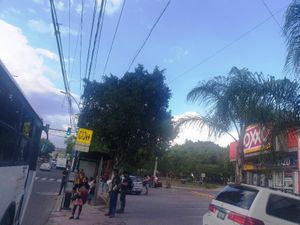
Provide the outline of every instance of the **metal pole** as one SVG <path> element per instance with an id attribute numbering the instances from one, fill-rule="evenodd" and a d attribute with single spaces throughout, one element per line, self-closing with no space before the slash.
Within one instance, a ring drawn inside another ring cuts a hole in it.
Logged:
<path id="1" fill-rule="evenodd" d="M 155 158 L 155 162 L 154 169 L 153 176 L 156 177 L 157 170 L 158 158 L 158 157 Z"/>
<path id="2" fill-rule="evenodd" d="M 100 185 L 100 179 L 102 171 L 103 163 L 103 156 L 102 156 L 100 161 L 98 169 L 96 179 L 95 177 L 96 181 L 96 185 L 94 197 L 94 205 L 96 205 L 97 200 L 98 196 L 98 193 Z"/>

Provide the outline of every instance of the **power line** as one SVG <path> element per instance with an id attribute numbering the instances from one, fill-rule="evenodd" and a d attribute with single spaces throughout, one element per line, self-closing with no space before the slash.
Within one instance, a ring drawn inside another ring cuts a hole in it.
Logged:
<path id="1" fill-rule="evenodd" d="M 71 25 L 71 0 L 69 0 L 68 3 L 68 9 L 69 7 L 68 14 L 68 27 L 69 25 L 68 34 L 68 75 L 70 78 L 70 55 L 71 39 L 70 31 L 71 27 L 70 29 Z"/>
<path id="2" fill-rule="evenodd" d="M 73 112 L 71 99 L 70 94 L 69 84 L 67 78 L 65 66 L 65 62 L 64 60 L 62 44 L 60 34 L 59 25 L 56 13 L 54 2 L 53 0 L 50 0 L 51 12 L 52 20 L 55 34 L 57 45 L 60 62 L 63 79 L 65 90 L 67 94 L 68 104 L 69 102 L 69 108 L 70 124 L 72 127 L 72 118 Z"/>
<path id="3" fill-rule="evenodd" d="M 169 0 L 163 10 L 160 14 L 159 16 L 151 28 L 150 31 L 143 42 L 141 46 L 138 50 L 137 52 L 131 61 L 129 65 L 127 71 L 126 69 L 126 74 L 129 71 L 135 60 L 139 54 L 142 50 L 146 43 L 150 37 L 154 29 L 158 23 L 168 7 L 170 5 L 171 1 L 172 0 Z"/>
<path id="4" fill-rule="evenodd" d="M 283 29 L 279 22 L 276 18 L 271 10 L 267 4 L 264 0 L 261 0 L 261 1 L 266 9 L 269 13 L 275 22 L 279 27 L 282 31 Z"/>
<path id="5" fill-rule="evenodd" d="M 111 53 L 114 43 L 116 36 L 119 26 L 122 16 L 126 0 L 124 0 L 123 3 L 120 13 L 116 27 L 113 37 L 110 47 L 107 57 L 103 71 L 103 77 L 105 74 L 106 70 L 109 60 Z"/>
<path id="6" fill-rule="evenodd" d="M 101 2 L 100 11 L 98 17 L 97 25 L 94 40 L 92 51 L 91 58 L 89 66 L 88 74 L 87 75 L 87 79 L 90 80 L 90 78 L 92 67 L 93 62 L 95 53 L 96 46 L 98 38 L 100 27 L 101 20 L 104 6 L 104 2 L 107 0 L 102 0 Z"/>
<path id="7" fill-rule="evenodd" d="M 101 39 L 102 32 L 105 15 L 106 7 L 107 0 L 104 0 L 104 8 L 103 10 L 101 23 L 100 27 L 100 31 L 98 41 L 96 48 L 96 55 L 95 60 L 93 66 L 93 80 L 95 77 L 95 72 L 97 67 L 97 63 L 99 51 Z"/>
<path id="8" fill-rule="evenodd" d="M 80 74 L 80 90 L 82 87 L 82 37 L 83 25 L 83 21 L 84 5 L 84 0 L 82 0 L 81 3 L 82 6 L 81 11 L 80 27 L 80 56 L 79 60 Z"/>
<path id="9" fill-rule="evenodd" d="M 95 19 L 97 8 L 97 0 L 94 0 L 94 7 L 92 20 L 92 24 L 90 32 L 89 41 L 89 43 L 87 57 L 85 71 L 85 76 L 83 77 L 87 78 L 87 74 L 89 62 L 91 43 L 92 43 L 93 31 L 94 27 Z"/>
<path id="10" fill-rule="evenodd" d="M 228 43 L 228 44 L 216 51 L 210 55 L 201 60 L 201 61 L 190 68 L 186 70 L 182 73 L 176 76 L 175 77 L 174 79 L 169 82 L 169 84 L 173 83 L 176 80 L 186 74 L 189 73 L 197 68 L 201 65 L 213 58 L 217 55 L 219 54 L 236 43 L 237 42 L 245 37 L 262 25 L 264 24 L 272 18 L 274 16 L 270 16 L 259 23 L 232 41 Z M 280 9 L 273 14 L 274 15 L 278 14 L 280 12 L 286 8 L 288 6 L 285 6 Z"/>

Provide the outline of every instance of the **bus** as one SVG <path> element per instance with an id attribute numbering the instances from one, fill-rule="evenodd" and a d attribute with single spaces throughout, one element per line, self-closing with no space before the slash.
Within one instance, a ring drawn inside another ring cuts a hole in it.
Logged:
<path id="1" fill-rule="evenodd" d="M 22 223 L 26 207 L 28 203 L 35 176 L 36 165 L 39 149 L 41 134 L 44 127 L 41 119 L 33 109 L 16 83 L 0 59 L 0 197 L 0 225 L 18 225 Z"/>

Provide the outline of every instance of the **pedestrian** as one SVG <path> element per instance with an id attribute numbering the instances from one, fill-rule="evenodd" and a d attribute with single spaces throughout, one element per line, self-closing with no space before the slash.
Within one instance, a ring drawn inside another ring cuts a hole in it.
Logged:
<path id="1" fill-rule="evenodd" d="M 124 213 L 126 202 L 126 195 L 128 192 L 128 191 L 132 186 L 132 181 L 127 171 L 124 171 L 123 174 L 123 178 L 121 182 L 121 186 L 120 199 L 121 206 L 119 210 L 117 210 L 117 213 Z"/>
<path id="2" fill-rule="evenodd" d="M 109 178 L 109 177 L 107 173 L 104 173 L 103 177 L 102 175 L 101 178 L 101 192 L 102 194 L 107 192 L 108 188 L 107 189 L 108 184 L 107 186 L 107 182 Z"/>
<path id="3" fill-rule="evenodd" d="M 66 167 L 62 173 L 62 176 L 60 188 L 58 196 L 59 194 L 60 196 L 62 191 L 65 187 L 65 185 L 67 181 L 68 170 Z"/>
<path id="4" fill-rule="evenodd" d="M 148 195 L 149 185 L 150 180 L 150 176 L 146 175 L 144 176 L 143 185 L 145 189 L 145 193 L 143 194 Z"/>
<path id="5" fill-rule="evenodd" d="M 109 210 L 107 214 L 105 214 L 105 216 L 109 216 L 111 218 L 115 217 L 116 210 L 117 204 L 118 195 L 120 187 L 121 182 L 121 178 L 119 177 L 119 173 L 118 169 L 114 169 L 113 173 L 114 177 L 113 176 L 111 188 L 109 191 L 110 196 L 109 205 Z"/>
<path id="6" fill-rule="evenodd" d="M 94 197 L 96 185 L 96 180 L 92 177 L 91 177 L 89 182 L 89 186 L 88 199 L 88 204 L 91 205 L 91 202 Z"/>
<path id="7" fill-rule="evenodd" d="M 74 187 L 73 189 L 73 193 L 72 200 L 74 207 L 73 205 L 72 216 L 68 219 L 74 219 L 74 216 L 76 212 L 77 206 L 78 208 L 77 218 L 76 216 L 75 219 L 79 219 L 80 215 L 81 214 L 83 205 L 86 203 L 87 199 L 88 191 L 86 188 L 86 187 L 83 182 L 82 183 L 77 186 L 79 187 Z"/>

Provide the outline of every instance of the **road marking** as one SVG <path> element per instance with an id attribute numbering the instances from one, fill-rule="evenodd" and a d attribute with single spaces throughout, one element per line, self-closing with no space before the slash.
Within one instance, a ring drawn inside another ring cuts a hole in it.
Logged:
<path id="1" fill-rule="evenodd" d="M 43 181 L 46 181 L 47 179 L 48 178 L 44 177 L 40 179 Z"/>
<path id="2" fill-rule="evenodd" d="M 50 179 L 47 180 L 49 181 L 54 181 L 55 179 L 54 178 L 50 178 Z"/>
<path id="3" fill-rule="evenodd" d="M 191 192 L 197 195 L 202 197 L 206 197 L 210 199 L 214 199 L 216 197 L 212 195 L 211 194 L 198 192 L 194 191 Z"/>
<path id="4" fill-rule="evenodd" d="M 35 177 L 35 180 L 38 180 L 39 178 L 40 177 Z"/>
<path id="5" fill-rule="evenodd" d="M 62 181 L 62 179 L 58 179 L 55 181 L 60 182 Z"/>

